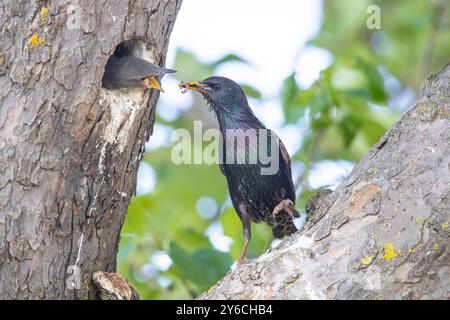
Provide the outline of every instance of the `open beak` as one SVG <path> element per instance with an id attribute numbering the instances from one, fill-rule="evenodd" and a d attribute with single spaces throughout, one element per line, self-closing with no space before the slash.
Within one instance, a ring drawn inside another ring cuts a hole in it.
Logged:
<path id="1" fill-rule="evenodd" d="M 149 89 L 153 88 L 162 92 L 164 92 L 164 91 L 160 84 L 155 77 L 152 76 L 147 78 L 144 81 L 145 87 Z"/>
<path id="2" fill-rule="evenodd" d="M 184 93 L 188 90 L 199 91 L 197 92 L 206 93 L 208 92 L 212 89 L 207 85 L 205 84 L 200 81 L 196 81 L 192 82 L 182 82 L 179 84 L 179 88 L 180 88 L 182 93 Z"/>

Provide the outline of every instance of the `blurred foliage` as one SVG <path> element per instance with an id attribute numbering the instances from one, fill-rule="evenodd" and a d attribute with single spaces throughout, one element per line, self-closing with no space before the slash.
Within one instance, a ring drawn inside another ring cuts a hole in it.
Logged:
<path id="1" fill-rule="evenodd" d="M 301 170 L 294 180 L 298 185 L 298 208 L 303 208 L 305 202 L 316 190 L 310 186 L 308 178 L 314 165 L 322 160 L 345 160 L 356 163 L 391 125 L 414 96 L 407 96 L 408 92 L 416 92 L 425 75 L 436 71 L 448 63 L 450 48 L 450 13 L 445 1 L 410 0 L 406 1 L 331 0 L 324 2 L 324 12 L 321 30 L 307 45 L 323 48 L 333 55 L 333 61 L 312 85 L 305 87 L 298 86 L 298 74 L 292 73 L 282 84 L 279 97 L 274 98 L 282 105 L 285 116 L 285 124 L 305 125 L 301 147 L 292 156 L 294 162 L 300 164 Z M 123 229 L 117 261 L 119 272 L 131 281 L 143 299 L 166 299 L 193 298 L 222 278 L 238 257 L 243 244 L 241 223 L 229 201 L 225 179 L 215 165 L 175 165 L 170 161 L 171 147 L 162 147 L 146 153 L 143 161 L 152 166 L 157 175 L 156 187 L 150 194 L 133 197 Z M 218 67 L 229 62 L 251 65 L 236 54 L 228 54 L 214 62 L 206 63 L 201 61 L 192 53 L 179 49 L 176 56 L 177 77 L 181 80 L 197 80 L 213 75 Z M 252 225 L 253 237 L 248 252 L 248 257 L 256 257 L 270 246 L 272 239 L 271 231 L 265 225 Z M 156 119 L 175 128 L 185 128 L 192 131 L 195 106 L 203 102 L 195 97 L 192 107 L 171 122 Z M 375 3 L 381 7 L 381 30 L 370 30 L 366 27 L 367 7 Z M 207 231 L 214 227 L 220 229 L 232 242 L 228 251 L 214 246 Z M 258 100 L 267 98 L 250 84 L 241 84 L 246 93 L 256 105 Z M 207 199 L 212 206 L 208 216 L 199 214 L 199 199 Z"/>

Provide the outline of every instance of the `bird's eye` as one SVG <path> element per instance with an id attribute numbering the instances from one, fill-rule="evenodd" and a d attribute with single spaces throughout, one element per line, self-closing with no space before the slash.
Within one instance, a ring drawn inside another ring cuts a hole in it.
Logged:
<path id="1" fill-rule="evenodd" d="M 213 86 L 214 90 L 218 91 L 219 90 L 221 89 L 221 85 L 219 84 L 214 84 Z"/>

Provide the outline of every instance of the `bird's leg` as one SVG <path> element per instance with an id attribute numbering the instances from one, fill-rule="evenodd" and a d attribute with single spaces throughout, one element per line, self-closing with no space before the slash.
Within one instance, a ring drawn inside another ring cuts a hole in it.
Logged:
<path id="1" fill-rule="evenodd" d="M 282 211 L 284 211 L 288 213 L 293 219 L 296 218 L 298 218 L 300 215 L 296 209 L 294 203 L 289 199 L 284 199 L 286 200 L 282 200 L 274 209 L 272 213 L 274 220 L 278 214 Z"/>
<path id="2" fill-rule="evenodd" d="M 246 238 L 245 239 L 244 246 L 241 253 L 238 264 L 240 265 L 246 263 L 245 254 L 250 241 L 250 239 Z"/>
<path id="3" fill-rule="evenodd" d="M 244 246 L 241 253 L 239 261 L 239 265 L 246 263 L 245 258 L 246 251 L 251 239 L 251 222 L 248 216 L 244 213 L 242 216 L 243 229 L 244 241 Z"/>

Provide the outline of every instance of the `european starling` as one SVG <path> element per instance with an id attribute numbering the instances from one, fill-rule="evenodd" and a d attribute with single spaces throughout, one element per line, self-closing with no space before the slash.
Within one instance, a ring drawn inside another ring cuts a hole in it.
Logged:
<path id="1" fill-rule="evenodd" d="M 114 90 L 114 89 L 129 88 L 154 88 L 163 92 L 164 92 L 156 77 L 164 75 L 168 73 L 172 73 L 177 71 L 170 69 L 162 68 L 151 63 L 143 59 L 131 56 L 118 57 L 114 55 L 109 58 L 109 59 L 106 65 L 104 75 L 102 81 L 103 87 Z"/>
<path id="2" fill-rule="evenodd" d="M 217 117 L 221 133 L 222 146 L 221 150 L 220 169 L 226 177 L 229 191 L 233 205 L 243 225 L 243 231 L 245 243 L 238 263 L 243 263 L 248 245 L 251 238 L 251 222 L 266 222 L 272 229 L 274 237 L 279 238 L 289 235 L 297 231 L 293 221 L 294 217 L 300 217 L 295 208 L 295 191 L 291 173 L 291 161 L 288 153 L 282 142 L 273 131 L 269 130 L 259 121 L 250 108 L 246 97 L 240 86 L 232 80 L 222 77 L 211 77 L 199 82 L 180 83 L 181 91 L 192 90 L 199 91 L 204 97 L 210 106 L 210 110 L 214 111 Z M 273 160 L 277 157 L 278 165 L 273 172 L 264 172 L 263 168 L 267 168 L 267 161 L 262 161 L 263 153 L 256 151 L 262 147 Z M 228 156 L 230 152 L 235 154 L 235 159 L 239 157 L 245 160 L 240 162 L 235 161 L 230 163 Z M 237 143 L 234 137 L 241 140 L 241 144 Z M 256 161 L 249 161 L 256 155 Z"/>

